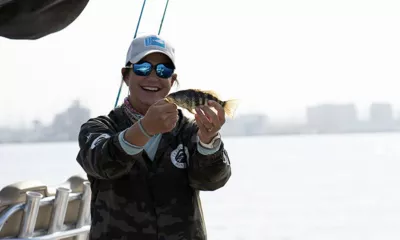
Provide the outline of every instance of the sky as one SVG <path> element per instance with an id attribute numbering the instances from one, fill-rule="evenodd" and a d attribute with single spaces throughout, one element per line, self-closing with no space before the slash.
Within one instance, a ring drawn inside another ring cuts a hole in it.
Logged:
<path id="1" fill-rule="evenodd" d="M 306 106 L 327 103 L 355 103 L 364 112 L 372 101 L 388 101 L 400 111 L 400 94 L 397 86 L 400 82 L 400 1 L 396 0 L 229 0 L 170 0 L 161 34 L 175 45 L 177 57 L 177 71 L 181 89 L 191 88 L 212 89 L 219 93 L 223 99 L 236 98 L 242 100 L 236 114 L 258 113 L 267 114 L 270 118 L 290 121 L 304 118 Z M 55 114 L 64 110 L 76 99 L 80 99 L 82 104 L 90 108 L 93 116 L 108 114 L 113 108 L 120 82 L 120 70 L 123 65 L 130 42 L 133 38 L 142 4 L 139 0 L 120 0 L 112 2 L 103 0 L 92 0 L 77 20 L 65 29 L 38 40 L 11 40 L 0 37 L 0 126 L 25 126 L 35 119 L 49 123 Z M 138 33 L 157 33 L 164 8 L 165 0 L 147 0 Z M 127 93 L 127 87 L 123 88 L 121 100 Z"/>

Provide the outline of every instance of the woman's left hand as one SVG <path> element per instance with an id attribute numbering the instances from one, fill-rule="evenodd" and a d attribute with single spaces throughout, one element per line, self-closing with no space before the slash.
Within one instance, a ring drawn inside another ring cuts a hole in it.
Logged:
<path id="1" fill-rule="evenodd" d="M 214 101 L 208 101 L 209 106 L 202 105 L 196 109 L 195 119 L 199 128 L 198 135 L 201 141 L 206 144 L 210 143 L 212 139 L 216 136 L 221 128 L 225 122 L 225 111 L 221 105 Z M 208 106 L 214 107 L 218 111 L 216 113 Z"/>

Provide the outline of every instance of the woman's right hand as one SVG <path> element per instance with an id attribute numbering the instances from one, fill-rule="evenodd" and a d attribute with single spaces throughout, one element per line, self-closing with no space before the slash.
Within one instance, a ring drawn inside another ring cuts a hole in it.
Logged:
<path id="1" fill-rule="evenodd" d="M 145 115 L 141 121 L 144 129 L 148 134 L 153 135 L 155 134 L 169 132 L 175 127 L 178 120 L 178 112 L 177 107 L 174 103 L 169 103 L 163 99 L 150 106 Z"/>

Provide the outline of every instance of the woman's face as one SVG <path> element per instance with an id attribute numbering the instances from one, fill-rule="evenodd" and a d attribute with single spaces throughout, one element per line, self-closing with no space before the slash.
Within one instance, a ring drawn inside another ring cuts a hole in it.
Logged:
<path id="1" fill-rule="evenodd" d="M 141 113 L 144 114 L 150 106 L 159 100 L 165 98 L 168 94 L 173 84 L 177 77 L 177 75 L 175 74 L 168 78 L 162 78 L 156 75 L 155 68 L 151 71 L 150 75 L 146 76 L 140 76 L 134 73 L 132 69 L 127 69 L 123 68 L 122 73 L 124 76 L 124 71 L 130 71 L 125 75 L 124 80 L 128 87 L 130 91 L 130 95 L 129 99 L 134 108 Z M 167 64 L 168 66 L 172 66 L 172 63 L 169 57 L 161 53 L 152 53 L 143 58 L 139 63 L 146 61 L 150 63 L 154 66 L 160 63 Z"/>

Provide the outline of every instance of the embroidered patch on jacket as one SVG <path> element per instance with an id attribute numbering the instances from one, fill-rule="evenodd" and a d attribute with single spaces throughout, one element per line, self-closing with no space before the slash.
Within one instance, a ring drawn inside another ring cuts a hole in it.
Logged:
<path id="1" fill-rule="evenodd" d="M 185 146 L 184 148 L 183 144 L 179 144 L 177 148 L 176 149 L 172 151 L 170 156 L 171 158 L 171 162 L 178 168 L 182 169 L 187 168 L 189 160 L 189 152 L 187 147 Z"/>

